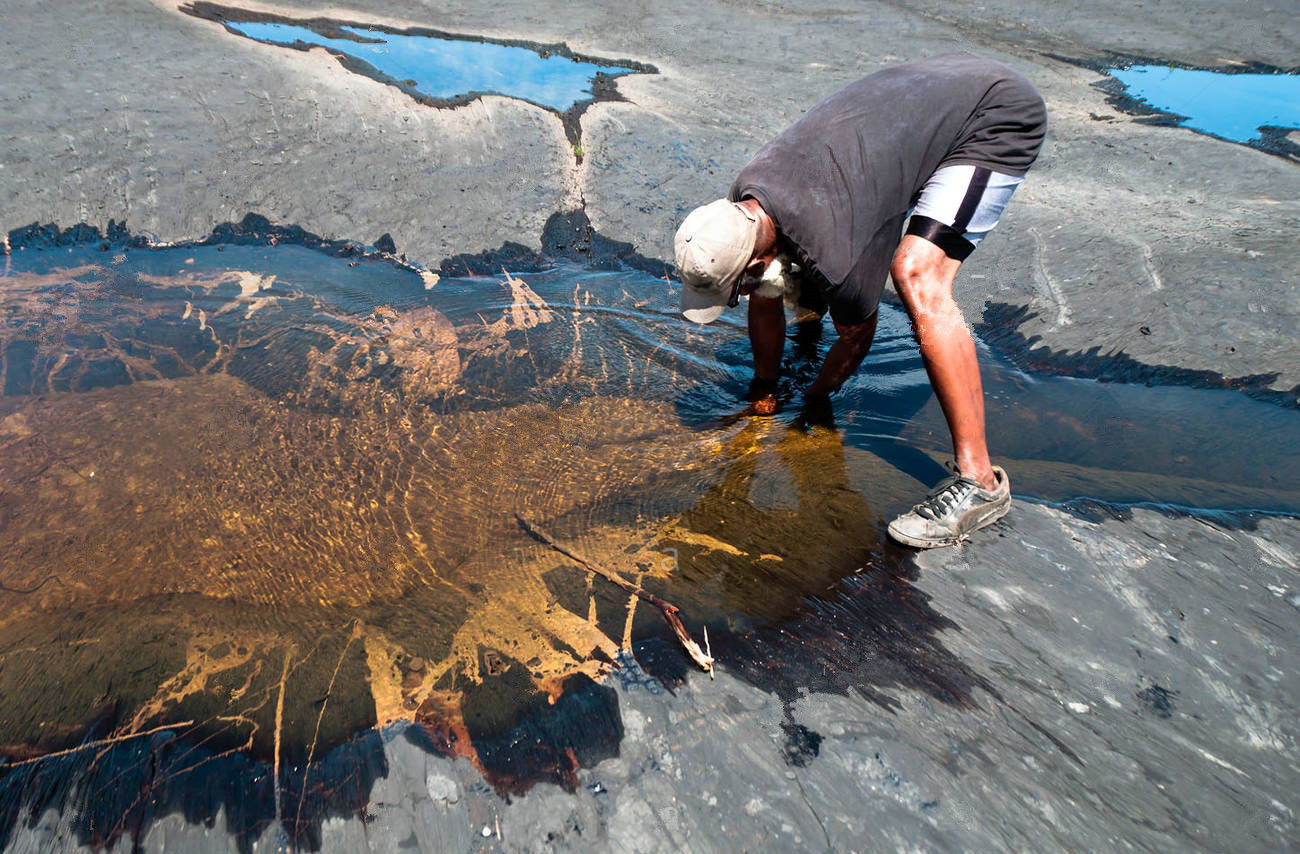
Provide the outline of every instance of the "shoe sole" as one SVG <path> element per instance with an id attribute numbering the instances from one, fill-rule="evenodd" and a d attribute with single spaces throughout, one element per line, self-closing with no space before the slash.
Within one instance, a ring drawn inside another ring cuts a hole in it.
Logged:
<path id="1" fill-rule="evenodd" d="M 891 522 L 887 529 L 889 535 L 898 542 L 912 547 L 924 549 L 949 546 L 958 544 L 972 533 L 983 528 L 1004 517 L 1010 510 L 1010 500 L 1002 505 L 989 517 L 973 527 L 968 531 L 955 537 L 939 539 L 921 539 L 897 532 Z"/>

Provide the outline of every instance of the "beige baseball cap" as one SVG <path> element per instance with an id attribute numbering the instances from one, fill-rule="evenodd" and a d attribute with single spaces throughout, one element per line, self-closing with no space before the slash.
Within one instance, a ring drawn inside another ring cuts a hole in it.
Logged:
<path id="1" fill-rule="evenodd" d="M 757 218 L 742 206 L 725 199 L 720 199 L 691 211 L 675 234 L 675 257 L 678 274 L 683 284 L 681 303 L 683 314 L 691 321 L 702 324 L 711 322 L 719 316 L 728 303 L 733 286 L 738 281 L 751 258 L 757 235 Z"/>

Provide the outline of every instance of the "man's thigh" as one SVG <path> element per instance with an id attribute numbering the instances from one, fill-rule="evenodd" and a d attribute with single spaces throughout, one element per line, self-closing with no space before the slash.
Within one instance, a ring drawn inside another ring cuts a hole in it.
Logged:
<path id="1" fill-rule="evenodd" d="M 922 188 L 906 230 L 907 235 L 918 236 L 937 246 L 949 257 L 959 262 L 965 260 L 979 243 L 997 224 L 1006 205 L 1024 177 L 1000 173 L 987 168 L 969 165 L 943 166 L 935 172 Z"/>

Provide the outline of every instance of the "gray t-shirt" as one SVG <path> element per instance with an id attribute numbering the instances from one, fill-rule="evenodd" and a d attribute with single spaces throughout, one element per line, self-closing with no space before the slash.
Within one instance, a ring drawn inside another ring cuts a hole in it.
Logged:
<path id="1" fill-rule="evenodd" d="M 751 195 L 762 205 L 800 256 L 819 273 L 832 316 L 842 323 L 858 323 L 875 312 L 906 215 L 928 178 L 941 166 L 970 164 L 1013 175 L 1023 175 L 1036 156 L 1045 132 L 1046 114 L 1043 101 L 1027 79 L 1001 64 L 967 53 L 950 53 L 895 66 L 863 78 L 821 101 L 797 122 L 763 147 L 740 173 L 729 192 L 734 201 Z"/>

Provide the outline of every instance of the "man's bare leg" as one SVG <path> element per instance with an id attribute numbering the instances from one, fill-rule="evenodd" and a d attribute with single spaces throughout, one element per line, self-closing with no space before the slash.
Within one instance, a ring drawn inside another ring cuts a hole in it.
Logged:
<path id="1" fill-rule="evenodd" d="M 956 461 L 962 475 L 977 481 L 986 489 L 996 489 L 996 482 L 986 446 L 983 394 L 974 341 L 952 294 L 953 281 L 961 262 L 950 258 L 937 246 L 916 235 L 905 235 L 891 265 L 891 276 L 912 322 L 926 370 L 951 432 Z"/>

